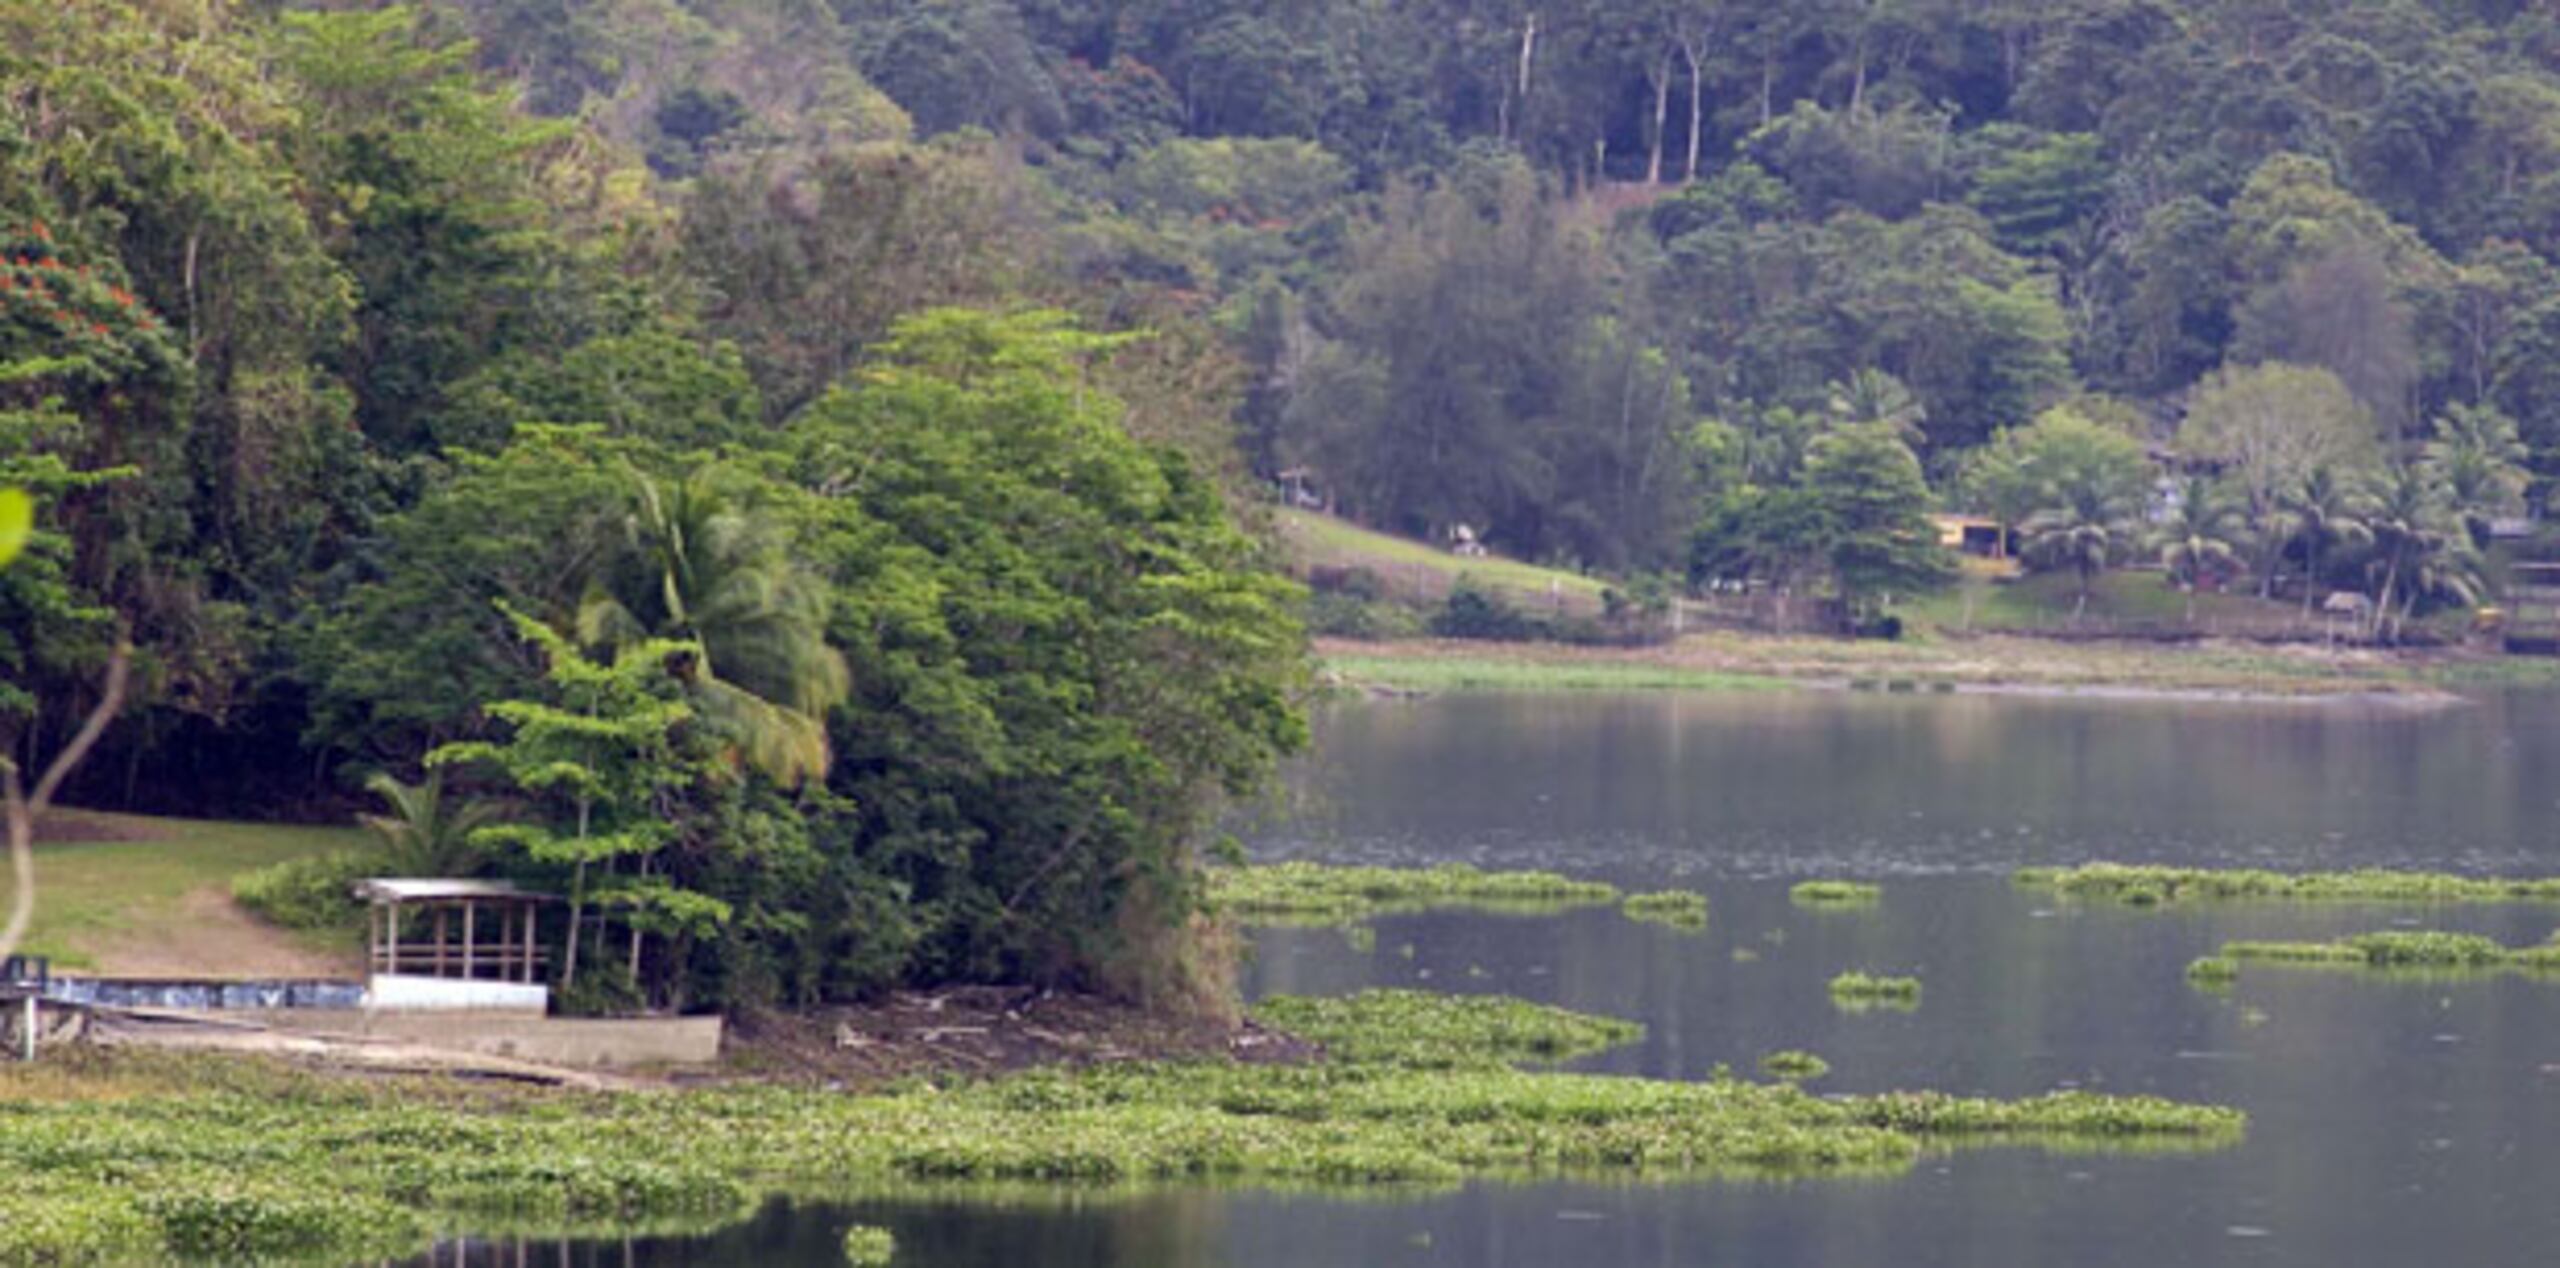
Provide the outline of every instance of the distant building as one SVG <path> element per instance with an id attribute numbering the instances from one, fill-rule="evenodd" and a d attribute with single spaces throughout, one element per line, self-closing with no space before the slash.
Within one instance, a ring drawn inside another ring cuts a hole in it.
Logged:
<path id="1" fill-rule="evenodd" d="M 1982 516 L 1945 513 L 1930 516 L 1938 531 L 1940 544 L 1948 549 L 1961 553 L 1988 558 L 2005 557 L 2009 552 L 2003 549 L 2002 528 L 1996 521 Z"/>

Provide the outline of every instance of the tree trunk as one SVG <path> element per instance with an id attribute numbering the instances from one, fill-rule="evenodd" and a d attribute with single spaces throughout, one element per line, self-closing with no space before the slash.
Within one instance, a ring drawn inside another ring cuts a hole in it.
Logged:
<path id="1" fill-rule="evenodd" d="M 1867 63 L 1866 32 L 1861 30 L 1853 47 L 1854 66 L 1852 91 L 1848 105 L 1848 113 L 1854 121 L 1862 111 L 1864 94 L 1867 78 Z"/>
<path id="2" fill-rule="evenodd" d="M 578 966 L 588 862 L 582 858 L 577 864 L 574 872 L 561 984 L 564 994 L 573 986 Z M 582 847 L 588 835 L 591 814 L 589 804 L 582 796 L 577 808 L 577 837 Z"/>
<path id="3" fill-rule="evenodd" d="M 30 794 L 24 787 L 21 769 L 15 760 L 0 756 L 0 790 L 5 792 L 7 831 L 14 885 L 8 919 L 0 929 L 0 962 L 16 953 L 31 923 L 35 904 L 36 880 L 32 850 L 35 822 L 49 807 L 61 785 L 87 755 L 123 706 L 131 658 L 131 644 L 120 639 L 109 661 L 101 696 L 63 749 L 44 768 Z"/>
<path id="4" fill-rule="evenodd" d="M 1654 91 L 1651 137 L 1646 180 L 1648 185 L 1660 185 L 1662 176 L 1663 155 L 1666 142 L 1671 72 L 1671 53 L 1666 48 L 1657 58 L 1651 78 Z"/>
<path id="5" fill-rule="evenodd" d="M 1520 49 L 1515 97 L 1519 103 L 1518 118 L 1514 120 L 1517 133 L 1524 133 L 1527 115 L 1537 30 L 1537 15 L 1532 11 L 1526 18 Z"/>
<path id="6" fill-rule="evenodd" d="M 1689 73 L 1689 128 L 1686 140 L 1686 157 L 1683 181 L 1695 181 L 1701 151 L 1703 120 L 1703 97 L 1702 72 L 1697 41 L 1685 37 L 1681 42 L 1681 48 Z"/>
<path id="7" fill-rule="evenodd" d="M 2307 623 L 2312 616 L 2313 594 L 2317 587 L 2316 579 L 2320 574 L 2317 566 L 2319 553 L 2316 548 L 2306 547 L 2306 573 L 2302 606 L 2302 619 Z"/>
<path id="8" fill-rule="evenodd" d="M 2370 640 L 2377 642 L 2381 641 L 2384 623 L 2392 604 L 2400 562 L 2400 553 L 2395 549 L 2377 598 L 2375 611 L 2369 623 L 2368 636 Z"/>

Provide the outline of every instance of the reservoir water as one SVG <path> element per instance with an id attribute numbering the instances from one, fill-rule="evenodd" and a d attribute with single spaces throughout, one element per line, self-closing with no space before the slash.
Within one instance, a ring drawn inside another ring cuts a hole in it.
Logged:
<path id="1" fill-rule="evenodd" d="M 1929 1158 L 1901 1177 L 1787 1182 L 1509 1183 L 1354 1195 L 1203 1189 L 782 1203 L 713 1236 L 533 1246 L 529 1263 L 739 1264 L 838 1263 L 841 1230 L 856 1220 L 894 1229 L 901 1264 L 969 1266 L 1570 1265 L 1575 1268 L 1687 1265 L 2515 1265 L 2548 1263 L 2560 1220 L 2560 978 L 2402 979 L 2252 966 L 2226 996 L 2191 988 L 2183 968 L 2230 938 L 2324 937 L 2401 926 L 2481 931 L 2511 943 L 2542 941 L 2560 927 L 2560 906 L 2206 905 L 2151 909 L 2066 904 L 2008 883 L 2015 866 L 2094 860 L 2331 869 L 2367 865 L 2521 874 L 2560 873 L 2560 695 L 2501 693 L 2458 707 L 1780 692 L 1719 695 L 1487 695 L 1343 704 L 1326 710 L 1289 804 L 1249 834 L 1258 856 L 1551 868 L 1636 888 L 1697 888 L 1713 905 L 1702 935 L 1629 922 L 1609 907 L 1531 918 L 1441 912 L 1381 918 L 1366 937 L 1317 928 L 1258 933 L 1246 992 L 1334 993 L 1382 985 L 1510 994 L 1643 1021 L 1645 1040 L 1583 1063 L 1595 1071 L 1691 1079 L 1786 1048 L 1818 1052 L 1833 1068 L 1817 1092 L 1922 1087 L 2010 1096 L 2075 1086 L 2234 1104 L 2252 1115 L 2246 1142 L 2221 1152 L 2133 1154 L 1983 1148 Z M 1823 984 L 1850 967 L 1918 975 L 1925 995 L 1911 1013 L 1837 1011 Z M 1882 881 L 1878 907 L 1823 913 L 1788 903 L 1791 880 L 1834 876 Z M 520 1262 L 511 1243 L 448 1245 L 444 1261 Z"/>

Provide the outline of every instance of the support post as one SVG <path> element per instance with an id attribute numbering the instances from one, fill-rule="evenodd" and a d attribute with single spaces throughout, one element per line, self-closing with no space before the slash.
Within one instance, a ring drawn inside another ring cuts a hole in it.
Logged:
<path id="1" fill-rule="evenodd" d="M 384 973 L 396 975 L 400 972 L 399 957 L 399 907 L 395 904 L 384 904 L 384 917 L 386 929 Z"/>
<path id="2" fill-rule="evenodd" d="M 476 904 L 465 899 L 463 912 L 462 976 L 466 981 L 475 978 L 474 954 L 475 948 L 475 922 Z"/>
<path id="3" fill-rule="evenodd" d="M 523 933 L 523 951 L 522 982 L 529 985 L 535 981 L 536 943 L 536 928 L 538 924 L 538 908 L 529 904 L 522 904 Z"/>
<path id="4" fill-rule="evenodd" d="M 449 907 L 438 903 L 434 908 L 435 913 L 434 932 L 435 948 L 433 962 L 433 974 L 440 978 L 446 976 Z"/>
<path id="5" fill-rule="evenodd" d="M 21 1039 L 22 1059 L 28 1063 L 34 1063 L 37 1053 L 37 1033 L 39 1021 L 39 1000 L 35 994 L 30 993 L 24 997 L 23 1004 Z"/>

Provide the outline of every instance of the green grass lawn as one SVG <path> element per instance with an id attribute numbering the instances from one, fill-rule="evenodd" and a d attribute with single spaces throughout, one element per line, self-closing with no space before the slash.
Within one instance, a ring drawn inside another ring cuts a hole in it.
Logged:
<path id="1" fill-rule="evenodd" d="M 1349 682 L 1388 689 L 1430 692 L 1482 690 L 1539 691 L 1730 691 L 1786 689 L 1795 685 L 1780 677 L 1681 665 L 1612 661 L 1560 661 L 1521 656 L 1505 645 L 1488 645 L 1482 658 L 1339 654 L 1326 657 L 1326 666 Z"/>
<path id="2" fill-rule="evenodd" d="M 1279 512 L 1283 532 L 1307 564 L 1340 567 L 1369 567 L 1396 585 L 1419 571 L 1433 577 L 1436 588 L 1445 589 L 1463 574 L 1491 587 L 1520 592 L 1546 593 L 1551 588 L 1596 601 L 1607 585 L 1603 580 L 1498 557 L 1464 558 L 1422 542 L 1372 531 L 1333 517 L 1292 507 Z"/>
<path id="3" fill-rule="evenodd" d="M 2047 572 L 2003 582 L 1969 572 L 1957 586 L 1898 606 L 1906 619 L 1943 629 L 1984 631 L 2063 629 L 2071 625 L 2078 599 L 2078 577 L 2068 572 Z M 2188 623 L 2188 596 L 2168 584 L 2163 574 L 2153 571 L 2116 571 L 2099 575 L 2092 585 L 2084 620 L 2092 624 L 2130 623 L 2151 626 L 2180 626 Z M 2193 623 L 2200 628 L 2296 623 L 2301 616 L 2297 602 L 2263 600 L 2250 593 L 2204 593 L 2194 596 Z"/>
<path id="4" fill-rule="evenodd" d="M 148 839 L 47 842 L 36 847 L 38 907 L 26 950 L 53 957 L 58 967 L 92 968 L 101 949 L 133 935 L 183 919 L 186 896 L 209 887 L 226 891 L 234 876 L 289 859 L 366 846 L 367 836 L 355 828 L 317 828 L 70 812 L 80 822 L 107 825 L 110 835 Z"/>

